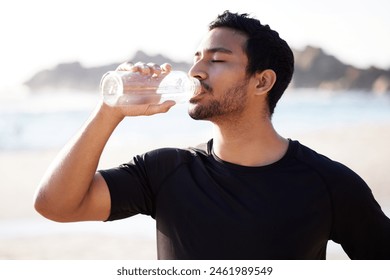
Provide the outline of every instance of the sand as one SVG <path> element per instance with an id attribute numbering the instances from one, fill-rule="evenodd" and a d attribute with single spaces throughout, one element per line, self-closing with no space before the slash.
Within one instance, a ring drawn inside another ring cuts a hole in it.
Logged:
<path id="1" fill-rule="evenodd" d="M 34 211 L 32 204 L 34 192 L 44 171 L 55 156 L 58 150 L 48 151 L 14 151 L 0 152 L 0 259 L 26 260 L 35 259 L 73 259 L 77 260 L 86 259 L 96 260 L 103 259 L 156 259 L 156 250 L 153 220 L 143 217 L 139 219 L 133 224 L 129 219 L 119 222 L 118 232 L 123 230 L 123 234 L 115 234 L 116 226 L 112 223 L 91 223 L 83 223 L 83 228 L 73 227 L 69 224 L 59 224 L 45 220 Z M 313 133 L 304 133 L 286 136 L 298 140 L 302 143 L 332 158 L 345 164 L 358 173 L 370 186 L 376 198 L 389 217 L 390 215 L 390 176 L 389 172 L 390 162 L 390 124 L 369 124 L 353 127 L 343 128 Z M 139 147 L 136 152 L 129 150 L 125 152 L 114 149 L 107 149 L 103 155 L 100 167 L 106 167 L 112 166 L 126 161 L 131 153 L 141 152 L 150 147 Z M 338 245 L 331 244 L 328 253 L 328 259 L 343 259 L 347 258 Z M 126 228 L 132 227 L 136 230 L 127 232 Z M 115 230 L 106 230 L 112 227 Z M 146 223 L 145 228 L 142 223 Z M 141 232 L 146 229 L 146 233 Z"/>

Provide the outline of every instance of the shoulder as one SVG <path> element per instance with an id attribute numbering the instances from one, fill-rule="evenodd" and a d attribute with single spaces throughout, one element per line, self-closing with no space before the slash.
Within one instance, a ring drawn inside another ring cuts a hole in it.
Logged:
<path id="1" fill-rule="evenodd" d="M 331 193 L 354 193 L 357 195 L 359 192 L 365 195 L 371 192 L 364 180 L 354 171 L 342 163 L 334 160 L 326 156 L 321 154 L 306 146 L 301 144 L 297 141 L 293 141 L 295 146 L 295 156 L 297 160 L 306 165 L 317 173 L 325 183 Z"/>
<path id="2" fill-rule="evenodd" d="M 296 159 L 316 170 L 320 173 L 325 175 L 336 174 L 340 174 L 338 175 L 344 174 L 348 176 L 357 176 L 357 174 L 345 165 L 326 156 L 317 152 L 314 150 L 302 144 L 297 141 L 293 141 L 295 146 L 295 155 Z"/>
<path id="3" fill-rule="evenodd" d="M 152 150 L 136 157 L 134 160 L 140 160 L 145 164 L 149 166 L 162 165 L 171 167 L 192 162 L 195 158 L 201 157 L 208 156 L 208 152 L 207 149 L 208 143 L 204 143 L 194 147 L 180 148 L 167 147 L 163 148 Z"/>

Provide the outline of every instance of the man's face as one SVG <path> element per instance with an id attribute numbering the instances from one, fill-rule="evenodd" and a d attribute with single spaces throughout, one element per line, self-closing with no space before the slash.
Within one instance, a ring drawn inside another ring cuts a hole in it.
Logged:
<path id="1" fill-rule="evenodd" d="M 190 75 L 199 79 L 202 85 L 202 89 L 199 93 L 192 97 L 190 101 L 189 114 L 192 118 L 197 119 L 216 121 L 223 119 L 232 119 L 244 110 L 247 97 L 247 85 L 246 68 L 248 60 L 243 48 L 247 39 L 245 35 L 229 28 L 215 28 L 208 33 L 200 45 L 195 54 L 194 63 L 189 72 Z"/>

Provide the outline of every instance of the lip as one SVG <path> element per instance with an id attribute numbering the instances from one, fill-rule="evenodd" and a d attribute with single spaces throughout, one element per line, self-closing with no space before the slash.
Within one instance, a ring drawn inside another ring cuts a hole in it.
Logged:
<path id="1" fill-rule="evenodd" d="M 201 88 L 199 91 L 195 92 L 196 93 L 192 96 L 197 96 L 202 95 L 207 93 L 205 89 Z"/>
<path id="2" fill-rule="evenodd" d="M 207 94 L 207 92 L 206 91 L 202 89 L 202 90 L 196 93 L 190 98 L 189 102 L 191 103 L 195 103 L 199 101 L 202 97 L 202 96 Z"/>

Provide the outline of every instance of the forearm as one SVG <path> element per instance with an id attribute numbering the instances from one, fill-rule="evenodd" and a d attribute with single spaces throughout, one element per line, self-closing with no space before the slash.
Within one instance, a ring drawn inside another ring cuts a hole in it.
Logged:
<path id="1" fill-rule="evenodd" d="M 95 110 L 87 122 L 66 146 L 62 150 L 47 171 L 42 180 L 39 187 L 36 198 L 36 209 L 44 215 L 56 217 L 61 216 L 71 216 L 78 210 L 86 196 L 92 183 L 102 152 L 108 140 L 115 128 L 123 118 L 117 117 L 109 113 L 112 112 L 103 105 Z"/>

